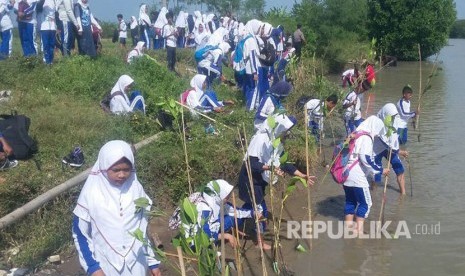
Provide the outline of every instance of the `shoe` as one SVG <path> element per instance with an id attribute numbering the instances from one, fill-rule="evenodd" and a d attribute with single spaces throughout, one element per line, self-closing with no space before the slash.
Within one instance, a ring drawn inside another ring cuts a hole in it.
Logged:
<path id="1" fill-rule="evenodd" d="M 82 166 L 85 162 L 83 153 L 80 147 L 75 147 L 70 153 L 62 159 L 62 163 L 66 165 L 68 165 L 72 167 L 76 167 L 77 168 Z"/>
<path id="2" fill-rule="evenodd" d="M 9 160 L 7 157 L 0 166 L 0 171 L 2 171 L 7 170 L 13 168 L 17 166 L 19 162 L 16 160 Z"/>

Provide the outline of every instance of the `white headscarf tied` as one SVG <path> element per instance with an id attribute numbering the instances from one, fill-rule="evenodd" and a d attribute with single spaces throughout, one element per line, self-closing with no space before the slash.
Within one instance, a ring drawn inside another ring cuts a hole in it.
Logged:
<path id="1" fill-rule="evenodd" d="M 138 24 L 137 20 L 135 16 L 131 16 L 131 20 L 130 27 L 131 29 L 135 29 L 138 25 Z"/>
<path id="2" fill-rule="evenodd" d="M 229 51 L 231 47 L 229 43 L 225 42 L 221 42 L 219 45 L 219 47 L 222 51 L 224 56 L 225 55 L 229 52 Z"/>
<path id="3" fill-rule="evenodd" d="M 369 133 L 372 137 L 384 135 L 386 131 L 384 123 L 381 119 L 376 116 L 372 115 L 363 121 L 356 129 L 356 131 L 364 131 Z"/>
<path id="4" fill-rule="evenodd" d="M 139 229 L 146 230 L 148 223 L 147 219 L 142 212 L 136 213 L 136 207 L 133 200 L 143 197 L 147 198 L 150 204 L 152 203 L 137 178 L 135 170 L 130 176 L 121 186 L 111 184 L 107 177 L 106 171 L 117 162 L 124 158 L 128 160 L 134 169 L 134 156 L 129 144 L 120 140 L 115 140 L 107 143 L 101 148 L 97 160 L 92 169 L 91 173 L 84 184 L 73 213 L 79 218 L 91 224 L 92 229 L 91 238 L 93 248 L 101 258 L 107 259 L 110 264 L 115 267 L 117 271 L 121 271 L 124 266 L 131 267 L 137 260 L 138 252 L 133 252 L 133 248 L 139 248 L 144 246 L 130 234 Z M 146 210 L 150 210 L 149 206 Z"/>
<path id="5" fill-rule="evenodd" d="M 207 184 L 207 188 L 210 190 L 209 194 L 204 192 L 203 197 L 205 201 L 208 206 L 212 211 L 212 215 L 210 217 L 210 222 L 217 221 L 220 215 L 220 211 L 223 205 L 223 200 L 230 194 L 234 187 L 226 181 L 221 179 L 211 181 Z M 215 186 L 219 190 L 216 192 Z"/>
<path id="6" fill-rule="evenodd" d="M 262 21 L 255 19 L 251 19 L 253 20 L 249 20 L 245 25 L 246 28 L 249 33 L 255 35 L 259 35 L 260 33 L 261 28 L 262 28 L 264 23 Z"/>
<path id="7" fill-rule="evenodd" d="M 117 91 L 125 92 L 125 88 L 129 85 L 133 83 L 134 81 L 130 76 L 126 75 L 122 75 L 114 86 L 111 91 L 111 95 L 112 94 Z"/>
<path id="8" fill-rule="evenodd" d="M 154 27 L 159 28 L 163 28 L 168 22 L 167 18 L 166 17 L 167 12 L 168 14 L 168 9 L 166 7 L 162 7 L 158 15 L 156 22 L 154 23 Z"/>
<path id="9" fill-rule="evenodd" d="M 146 4 L 144 4 L 140 6 L 139 15 L 139 24 L 142 25 L 148 24 L 149 26 L 151 23 L 151 22 L 150 18 L 146 12 L 146 8 L 147 8 Z"/>
<path id="10" fill-rule="evenodd" d="M 380 110 L 377 115 L 383 122 L 385 124 L 391 124 L 387 126 L 396 129 L 398 125 L 399 116 L 398 115 L 398 110 L 396 106 L 392 103 L 386 103 Z M 383 140 L 383 142 L 390 146 L 393 150 L 399 150 L 398 134 L 394 132 L 388 133 L 388 131 L 379 137 Z"/>
<path id="11" fill-rule="evenodd" d="M 187 17 L 185 15 L 184 11 L 180 11 L 176 19 L 175 25 L 176 27 L 185 28 L 186 26 L 186 21 Z"/>
<path id="12" fill-rule="evenodd" d="M 145 42 L 143 41 L 139 41 L 134 48 L 136 50 L 137 50 L 139 55 L 142 55 L 143 54 L 143 50 L 145 45 Z"/>
<path id="13" fill-rule="evenodd" d="M 206 76 L 201 74 L 197 74 L 192 78 L 190 82 L 190 86 L 195 89 L 196 93 L 197 92 L 203 93 L 203 88 L 202 88 L 204 83 L 206 79 Z"/>

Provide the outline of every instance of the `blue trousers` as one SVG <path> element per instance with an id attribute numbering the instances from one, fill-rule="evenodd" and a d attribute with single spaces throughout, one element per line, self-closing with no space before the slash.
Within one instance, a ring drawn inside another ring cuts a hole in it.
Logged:
<path id="1" fill-rule="evenodd" d="M 41 36 L 43 49 L 43 53 L 46 65 L 47 64 L 51 64 L 53 63 L 54 55 L 55 43 L 55 39 L 56 31 L 54 30 L 45 30 L 41 31 Z"/>
<path id="2" fill-rule="evenodd" d="M 268 77 L 269 67 L 265 67 L 259 67 L 258 70 L 259 71 L 258 76 L 258 84 L 259 98 L 258 103 L 262 99 L 270 87 L 269 84 Z"/>
<path id="3" fill-rule="evenodd" d="M 403 174 L 405 170 L 397 152 L 392 152 L 391 155 L 391 160 L 390 162 L 393 169 L 397 176 L 398 175 Z M 389 149 L 387 149 L 382 152 L 376 155 L 374 159 L 376 164 L 377 164 L 382 167 L 382 159 L 384 158 L 389 159 Z M 382 175 L 379 174 L 375 175 L 375 182 L 380 182 L 381 180 L 381 176 Z"/>
<path id="4" fill-rule="evenodd" d="M 145 115 L 145 105 L 143 97 L 140 91 L 136 90 L 132 92 L 129 98 L 130 102 L 131 102 L 131 106 L 133 106 L 133 111 L 140 111 L 144 113 Z"/>
<path id="5" fill-rule="evenodd" d="M 361 118 L 357 120 L 352 119 L 346 120 L 348 119 L 345 119 L 345 123 L 346 131 L 347 136 L 351 134 L 363 121 L 363 118 Z"/>
<path id="6" fill-rule="evenodd" d="M 346 201 L 344 211 L 344 215 L 354 215 L 354 214 L 358 217 L 363 218 L 367 218 L 369 214 L 370 208 L 372 206 L 372 202 L 370 192 L 368 187 L 364 188 L 356 187 L 351 187 L 343 186 L 345 193 L 345 199 Z"/>
<path id="7" fill-rule="evenodd" d="M 60 20 L 61 38 L 61 44 L 60 49 L 62 53 L 63 56 L 69 56 L 73 47 L 75 37 L 74 36 L 74 27 L 73 23 L 69 22 L 61 22 Z"/>
<path id="8" fill-rule="evenodd" d="M 407 143 L 408 137 L 408 128 L 399 128 L 397 129 L 398 137 L 399 144 L 403 145 Z"/>
<path id="9" fill-rule="evenodd" d="M 34 31 L 34 24 L 32 24 L 24 22 L 18 22 L 18 27 L 19 35 L 23 51 L 23 55 L 27 57 L 28 56 L 36 55 L 37 54 L 36 50 L 34 46 L 34 41 L 33 37 Z"/>
<path id="10" fill-rule="evenodd" d="M 12 29 L 10 29 L 2 32 L 1 33 L 0 55 L 0 60 L 5 59 L 9 57 L 9 47 L 12 36 Z"/>
<path id="11" fill-rule="evenodd" d="M 252 111 L 258 106 L 259 94 L 256 85 L 256 83 L 253 78 L 253 75 L 249 74 L 245 74 L 244 76 L 243 83 L 243 91 L 246 102 L 246 110 L 248 111 Z"/>

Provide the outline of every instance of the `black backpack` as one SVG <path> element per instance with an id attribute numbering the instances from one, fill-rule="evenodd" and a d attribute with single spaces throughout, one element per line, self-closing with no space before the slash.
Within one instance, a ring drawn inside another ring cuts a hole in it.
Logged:
<path id="1" fill-rule="evenodd" d="M 111 113 L 110 104 L 112 98 L 118 95 L 123 96 L 123 92 L 119 91 L 117 91 L 114 93 L 112 95 L 110 90 L 109 92 L 107 92 L 102 100 L 101 99 L 100 105 L 103 110 L 107 113 Z"/>
<path id="2" fill-rule="evenodd" d="M 264 41 L 264 45 L 263 49 L 260 50 L 260 54 L 259 59 L 261 64 L 265 66 L 273 66 L 276 60 L 276 51 L 274 47 L 270 42 L 266 41 Z"/>
<path id="3" fill-rule="evenodd" d="M 21 160 L 25 160 L 31 158 L 34 154 L 38 152 L 38 148 L 37 141 L 30 137 L 28 133 L 31 121 L 27 116 L 14 114 L 10 115 L 5 115 L 0 115 L 0 131 L 5 139 L 9 144 L 13 150 L 13 154 L 12 158 Z"/>

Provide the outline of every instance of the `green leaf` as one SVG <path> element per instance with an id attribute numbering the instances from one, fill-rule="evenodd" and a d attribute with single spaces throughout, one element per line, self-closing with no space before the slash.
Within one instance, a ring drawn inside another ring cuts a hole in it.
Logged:
<path id="1" fill-rule="evenodd" d="M 299 252 L 303 253 L 307 251 L 303 245 L 299 243 L 296 247 L 296 250 Z"/>
<path id="2" fill-rule="evenodd" d="M 288 152 L 284 152 L 282 156 L 280 158 L 280 164 L 285 164 L 287 162 L 288 158 Z"/>
<path id="3" fill-rule="evenodd" d="M 145 209 L 146 208 L 149 206 L 150 206 L 150 204 L 149 200 L 145 197 L 141 197 L 135 200 L 134 201 L 135 206 L 141 208 Z"/>
<path id="4" fill-rule="evenodd" d="M 197 213 L 196 206 L 192 203 L 190 202 L 188 198 L 183 199 L 182 210 L 185 215 L 186 219 L 188 219 L 189 224 L 196 223 L 197 219 Z"/>
<path id="5" fill-rule="evenodd" d="M 137 229 L 132 233 L 130 234 L 138 240 L 142 242 L 145 242 L 144 237 L 144 233 L 141 231 L 143 230 Z"/>
<path id="6" fill-rule="evenodd" d="M 296 187 L 296 185 L 290 185 L 286 188 L 285 195 L 286 197 L 290 195 L 295 191 Z"/>
<path id="7" fill-rule="evenodd" d="M 276 274 L 279 274 L 280 273 L 279 268 L 278 262 L 276 261 L 274 261 L 273 264 L 273 269 Z"/>
<path id="8" fill-rule="evenodd" d="M 217 195 L 218 194 L 219 196 L 220 192 L 220 187 L 218 183 L 216 182 L 218 181 L 213 181 L 213 188 Z"/>
<path id="9" fill-rule="evenodd" d="M 273 129 L 276 127 L 276 122 L 274 117 L 273 116 L 269 116 L 267 119 L 267 123 L 270 128 Z"/>
<path id="10" fill-rule="evenodd" d="M 272 145 L 274 149 L 277 149 L 281 143 L 281 138 L 279 137 L 275 139 L 274 140 Z"/>
<path id="11" fill-rule="evenodd" d="M 307 185 L 307 181 L 303 178 L 296 176 L 295 176 L 291 178 L 289 185 L 294 185 L 298 182 L 300 181 L 304 187 L 305 187 L 309 186 Z"/>
<path id="12" fill-rule="evenodd" d="M 179 238 L 173 238 L 171 242 L 172 242 L 173 247 L 178 248 L 176 247 L 181 246 L 181 242 Z"/>

